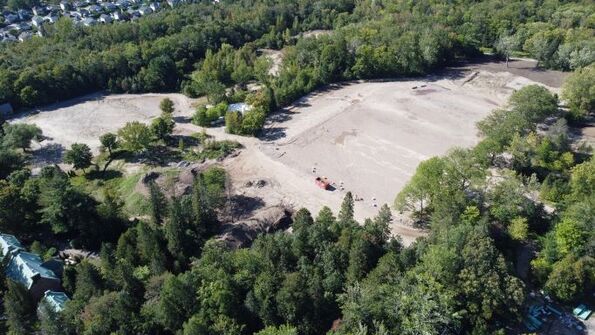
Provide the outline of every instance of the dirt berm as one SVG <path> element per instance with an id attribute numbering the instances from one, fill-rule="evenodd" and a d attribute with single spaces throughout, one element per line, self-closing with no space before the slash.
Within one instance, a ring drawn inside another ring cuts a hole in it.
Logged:
<path id="1" fill-rule="evenodd" d="M 259 234 L 266 233 L 271 233 L 289 228 L 292 223 L 292 215 L 291 211 L 281 206 L 272 206 L 259 211 L 256 215 L 248 219 L 231 223 L 224 224 L 222 228 L 222 232 L 217 239 L 225 243 L 232 248 L 241 248 L 250 246 Z"/>

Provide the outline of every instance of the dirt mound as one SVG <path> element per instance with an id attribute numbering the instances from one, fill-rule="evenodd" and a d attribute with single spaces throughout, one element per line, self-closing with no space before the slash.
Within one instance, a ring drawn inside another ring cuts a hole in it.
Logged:
<path id="1" fill-rule="evenodd" d="M 256 215 L 248 219 L 224 225 L 223 231 L 217 239 L 224 242 L 229 246 L 233 248 L 249 247 L 259 234 L 268 233 L 286 229 L 292 224 L 291 212 L 287 208 L 280 206 L 272 206 L 259 211 Z"/>
<path id="2" fill-rule="evenodd" d="M 167 173 L 155 171 L 148 172 L 142 176 L 135 187 L 135 191 L 145 196 L 149 196 L 149 185 L 153 182 L 157 184 L 166 197 L 170 198 L 176 196 L 186 195 L 191 193 L 194 177 L 204 168 L 200 167 L 194 167 L 192 168 L 186 169 L 176 173 L 169 171 Z"/>

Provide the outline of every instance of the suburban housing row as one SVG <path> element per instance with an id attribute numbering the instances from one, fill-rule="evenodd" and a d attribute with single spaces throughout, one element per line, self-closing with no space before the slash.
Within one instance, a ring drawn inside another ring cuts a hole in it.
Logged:
<path id="1" fill-rule="evenodd" d="M 0 14 L 0 42 L 23 41 L 28 39 L 35 35 L 44 36 L 45 32 L 42 25 L 56 23 L 62 16 L 71 19 L 76 25 L 91 26 L 101 23 L 108 24 L 118 21 L 136 20 L 142 16 L 147 15 L 160 10 L 164 4 L 158 1 L 126 0 L 105 1 L 101 0 L 85 0 L 72 2 L 62 1 L 59 5 L 45 4 L 28 9 L 19 9 L 15 11 L 5 10 Z M 180 4 L 193 2 L 195 0 L 164 0 L 168 7 L 174 8 Z"/>

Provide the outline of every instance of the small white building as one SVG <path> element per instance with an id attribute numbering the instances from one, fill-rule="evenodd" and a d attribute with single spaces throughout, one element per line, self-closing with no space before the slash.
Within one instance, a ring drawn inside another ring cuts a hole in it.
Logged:
<path id="1" fill-rule="evenodd" d="M 252 109 L 252 106 L 249 105 L 245 103 L 234 103 L 229 105 L 227 111 L 230 112 L 241 112 L 239 113 L 244 114 L 248 111 Z"/>

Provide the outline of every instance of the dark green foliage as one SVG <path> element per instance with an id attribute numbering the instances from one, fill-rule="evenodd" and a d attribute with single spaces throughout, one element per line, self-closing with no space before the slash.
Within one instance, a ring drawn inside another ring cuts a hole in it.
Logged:
<path id="1" fill-rule="evenodd" d="M 99 272 L 97 268 L 92 264 L 88 262 L 83 262 L 76 267 L 76 277 L 75 290 L 72 298 L 84 301 L 88 301 L 92 297 L 97 296 L 101 294 L 102 290 L 103 283 Z"/>
<path id="2" fill-rule="evenodd" d="M 150 130 L 155 137 L 159 140 L 165 141 L 169 138 L 173 131 L 175 123 L 171 115 L 167 113 L 163 113 L 163 114 L 152 121 L 150 128 Z"/>
<path id="3" fill-rule="evenodd" d="M 570 108 L 570 114 L 572 119 L 576 120 L 580 120 L 594 112 L 595 108 L 595 93 L 593 93 L 595 82 L 595 66 L 592 65 L 582 69 L 579 69 L 569 76 L 565 82 L 562 93 L 562 97 L 567 101 Z"/>
<path id="4" fill-rule="evenodd" d="M 40 181 L 40 187 L 39 202 L 41 206 L 41 223 L 49 225 L 54 233 L 59 234 L 66 234 L 75 237 L 80 237 L 80 241 L 85 245 L 95 245 L 99 242 L 97 238 L 102 236 L 100 227 L 97 224 L 98 220 L 96 210 L 96 201 L 86 194 L 76 189 L 62 171 L 56 171 L 52 176 L 45 178 Z"/>
<path id="5" fill-rule="evenodd" d="M 13 335 L 25 335 L 33 333 L 35 318 L 35 303 L 25 287 L 18 283 L 11 281 L 7 281 L 7 289 L 3 298 L 4 308 L 7 317 L 6 322 L 8 329 L 8 334 Z"/>
<path id="6" fill-rule="evenodd" d="M 99 90 L 107 89 L 113 92 L 139 92 L 172 91 L 181 87 L 184 76 L 194 70 L 194 64 L 204 58 L 208 50 L 216 50 L 226 43 L 235 47 L 256 39 L 270 32 L 274 36 L 285 29 L 284 24 L 275 25 L 276 21 L 294 20 L 298 23 L 295 34 L 302 30 L 331 28 L 334 20 L 342 13 L 346 13 L 354 7 L 352 1 L 342 0 L 314 6 L 315 1 L 309 0 L 302 3 L 290 1 L 276 1 L 272 4 L 266 1 L 249 2 L 244 1 L 214 5 L 208 2 L 189 4 L 141 18 L 138 23 L 126 22 L 119 25 L 105 25 L 93 27 L 80 27 L 65 19 L 47 27 L 47 36 L 33 43 L 1 47 L 11 49 L 11 53 L 2 53 L 7 56 L 0 59 L 0 102 L 9 101 L 15 106 L 36 106 Z M 230 78 L 242 83 L 251 78 L 251 71 L 247 63 L 251 59 L 232 57 L 233 71 Z M 216 100 L 223 96 L 225 87 L 217 81 L 210 81 L 209 94 Z M 47 48 L 52 48 L 54 57 L 45 58 Z M 186 85 L 184 90 L 194 94 L 192 85 Z"/>
<path id="7" fill-rule="evenodd" d="M 7 123 L 3 125 L 3 135 L 1 138 L 2 141 L 1 146 L 5 148 L 18 149 L 26 150 L 30 147 L 32 140 L 39 140 L 42 135 L 42 131 L 37 126 L 23 123 L 9 124 Z"/>
<path id="8" fill-rule="evenodd" d="M 228 103 L 222 102 L 216 105 L 209 108 L 205 106 L 199 106 L 193 116 L 192 121 L 195 124 L 203 127 L 207 127 L 211 126 L 212 122 L 217 121 L 221 117 L 225 117 L 228 107 Z"/>
<path id="9" fill-rule="evenodd" d="M 132 121 L 134 122 L 129 122 L 122 128 L 118 132 L 118 136 L 120 139 L 122 148 L 129 151 L 134 153 L 138 153 L 148 149 L 151 143 L 152 137 L 152 133 L 149 127 L 144 124 L 137 121 Z"/>
<path id="10" fill-rule="evenodd" d="M 110 156 L 112 156 L 114 151 L 118 148 L 119 144 L 118 140 L 116 135 L 112 133 L 107 133 L 100 136 L 100 142 L 103 150 L 107 150 Z"/>
<path id="11" fill-rule="evenodd" d="M 167 202 L 165 196 L 162 192 L 158 185 L 153 181 L 151 181 L 148 186 L 149 190 L 149 199 L 151 214 L 151 219 L 154 225 L 158 225 L 162 224 L 167 210 Z"/>
<path id="12" fill-rule="evenodd" d="M 57 312 L 46 302 L 42 301 L 39 305 L 39 310 L 40 328 L 41 332 L 45 335 L 67 335 L 68 333 L 64 326 L 63 315 Z"/>
<path id="13" fill-rule="evenodd" d="M 15 171 L 24 167 L 24 163 L 25 161 L 23 155 L 14 150 L 9 149 L 0 147 L 0 179 L 5 179 L 11 172 Z"/>
<path id="14" fill-rule="evenodd" d="M 480 131 L 485 137 L 491 139 L 493 147 L 493 152 L 500 153 L 508 146 L 516 134 L 521 135 L 525 135 L 531 131 L 535 131 L 537 123 L 541 122 L 547 118 L 556 114 L 558 110 L 557 103 L 557 97 L 541 86 L 535 85 L 529 85 L 512 94 L 506 109 L 498 109 L 494 111 L 486 118 L 477 124 Z"/>
<path id="15" fill-rule="evenodd" d="M 175 110 L 173 101 L 169 98 L 164 98 L 160 103 L 159 108 L 160 106 L 161 111 L 166 114 L 173 114 L 173 113 Z"/>
<path id="16" fill-rule="evenodd" d="M 167 253 L 165 249 L 165 242 L 159 230 L 151 227 L 151 226 L 143 222 L 139 222 L 136 229 L 138 233 L 137 240 L 137 245 L 139 257 L 139 262 L 142 264 L 148 264 L 150 269 L 153 274 L 160 274 L 166 270 L 167 262 Z"/>
<path id="17" fill-rule="evenodd" d="M 84 170 L 91 165 L 93 156 L 89 147 L 85 144 L 77 143 L 71 144 L 71 149 L 66 151 L 64 155 L 64 162 L 68 164 L 72 164 L 74 169 L 80 169 Z"/>
<path id="18" fill-rule="evenodd" d="M 0 228 L 3 232 L 15 234 L 20 236 L 34 233 L 36 231 L 35 227 L 39 218 L 36 212 L 38 208 L 36 195 L 37 191 L 36 187 L 29 182 L 22 185 L 14 180 L 7 181 L 0 179 Z"/>
<path id="19" fill-rule="evenodd" d="M 346 224 L 350 223 L 354 218 L 354 200 L 351 192 L 347 192 L 344 198 L 337 218 L 339 222 Z"/>
<path id="20" fill-rule="evenodd" d="M 202 243 L 202 235 L 193 228 L 195 224 L 192 217 L 191 202 L 186 198 L 183 199 L 173 198 L 169 205 L 168 219 L 165 223 L 165 230 L 164 234 L 167 241 L 167 247 L 169 251 L 178 262 L 180 267 L 187 262 L 188 258 L 193 255 L 199 250 Z"/>

